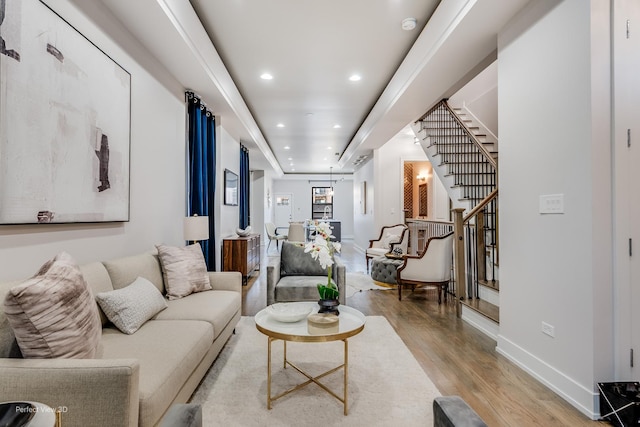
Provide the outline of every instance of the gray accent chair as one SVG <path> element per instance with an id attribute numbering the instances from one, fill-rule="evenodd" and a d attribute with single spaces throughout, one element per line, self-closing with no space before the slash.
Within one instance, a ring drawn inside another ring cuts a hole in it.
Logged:
<path id="1" fill-rule="evenodd" d="M 327 271 L 321 267 L 319 262 L 308 253 L 304 253 L 304 245 L 284 241 L 279 257 L 270 257 L 267 267 L 267 306 L 279 302 L 306 301 L 316 301 L 320 299 L 317 289 L 317 284 L 327 282 Z M 334 256 L 334 263 L 332 267 L 332 277 L 339 290 L 339 301 L 343 306 L 346 302 L 346 268 L 339 257 Z"/>

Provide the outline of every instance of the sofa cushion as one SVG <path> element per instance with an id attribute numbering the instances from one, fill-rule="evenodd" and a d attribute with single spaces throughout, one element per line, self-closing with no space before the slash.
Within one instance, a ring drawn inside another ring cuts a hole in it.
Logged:
<path id="1" fill-rule="evenodd" d="M 200 244 L 193 244 L 185 247 L 177 247 L 162 245 L 157 245 L 158 253 L 162 268 L 166 290 L 167 297 L 171 300 L 181 298 L 191 294 L 195 292 L 199 292 L 211 289 L 206 265 Z"/>
<path id="2" fill-rule="evenodd" d="M 240 292 L 217 290 L 215 291 L 208 291 L 190 295 L 180 299 L 172 300 L 168 301 L 168 308 L 159 313 L 154 318 L 154 320 L 199 320 L 208 322 L 213 326 L 214 334 L 214 338 L 217 338 L 234 316 L 241 308 L 241 296 Z"/>
<path id="3" fill-rule="evenodd" d="M 43 265 L 35 276 L 9 290 L 5 298 L 4 309 L 24 358 L 92 358 L 96 355 L 102 330 L 97 305 L 90 290 L 73 258 L 68 254 L 63 252 Z"/>
<path id="4" fill-rule="evenodd" d="M 275 300 L 280 302 L 291 301 L 315 301 L 319 300 L 319 295 L 317 287 L 318 283 L 326 283 L 326 276 L 288 276 L 281 278 L 274 290 L 275 294 Z"/>
<path id="5" fill-rule="evenodd" d="M 167 307 L 167 302 L 155 286 L 145 278 L 138 277 L 132 284 L 124 288 L 96 294 L 96 298 L 101 308 L 112 323 L 121 331 L 127 334 L 133 334 L 148 320 Z"/>
<path id="6" fill-rule="evenodd" d="M 156 425 L 161 417 L 190 376 L 203 359 L 213 343 L 213 329 L 208 322 L 194 321 L 151 321 L 147 322 L 133 335 L 122 334 L 115 328 L 104 328 L 102 337 L 103 359 L 133 358 L 138 359 L 140 366 L 139 393 L 140 400 L 139 425 Z"/>
<path id="7" fill-rule="evenodd" d="M 316 276 L 327 275 L 327 270 L 322 267 L 319 262 L 312 257 L 310 253 L 305 253 L 304 245 L 288 242 L 284 242 L 281 251 L 281 260 L 280 264 L 281 268 L 281 276 L 302 275 L 311 275 Z"/>
<path id="8" fill-rule="evenodd" d="M 165 292 L 162 272 L 159 260 L 156 253 L 147 252 L 131 256 L 104 261 L 103 263 L 108 272 L 112 282 L 114 289 L 119 289 L 127 286 L 133 282 L 137 277 L 143 277 L 147 279 L 157 287 L 161 293 Z"/>
<path id="9" fill-rule="evenodd" d="M 101 292 L 106 292 L 114 290 L 109 274 L 102 262 L 92 262 L 79 266 L 79 267 L 86 282 L 94 295 L 96 295 Z M 100 307 L 98 307 L 102 324 L 104 327 L 109 321 L 109 320 Z"/>

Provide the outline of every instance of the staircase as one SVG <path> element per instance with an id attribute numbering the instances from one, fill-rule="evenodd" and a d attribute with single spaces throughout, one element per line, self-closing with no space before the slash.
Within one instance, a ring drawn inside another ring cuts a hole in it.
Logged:
<path id="1" fill-rule="evenodd" d="M 455 211 L 459 212 L 461 228 L 460 232 L 464 239 L 458 264 L 465 264 L 456 276 L 456 295 L 461 301 L 460 317 L 496 340 L 499 328 L 498 234 L 497 171 L 497 141 L 486 135 L 490 134 L 460 109 L 454 109 L 444 100 L 437 104 L 413 125 L 413 129 L 439 178 L 447 190 Z"/>

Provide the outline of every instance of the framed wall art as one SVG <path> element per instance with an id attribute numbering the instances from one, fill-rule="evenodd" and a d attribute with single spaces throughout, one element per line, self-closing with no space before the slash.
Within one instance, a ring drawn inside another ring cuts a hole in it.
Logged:
<path id="1" fill-rule="evenodd" d="M 224 173 L 224 205 L 238 206 L 238 195 L 239 179 L 237 174 L 225 168 Z"/>
<path id="2" fill-rule="evenodd" d="M 128 72 L 40 0 L 0 0 L 0 224 L 99 222 L 129 221 L 130 105 L 131 76 Z"/>

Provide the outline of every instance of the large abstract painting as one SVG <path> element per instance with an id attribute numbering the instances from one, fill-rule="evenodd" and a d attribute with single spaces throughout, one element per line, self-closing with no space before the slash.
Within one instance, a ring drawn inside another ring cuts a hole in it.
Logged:
<path id="1" fill-rule="evenodd" d="M 130 89 L 131 75 L 42 2 L 37 0 L 0 0 L 0 224 L 129 221 Z"/>

